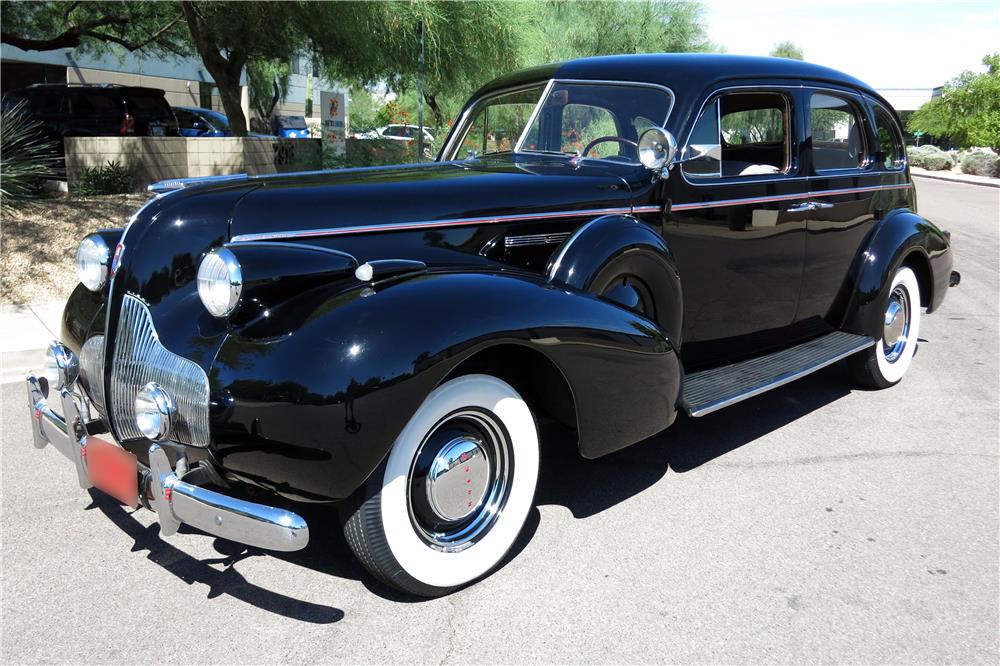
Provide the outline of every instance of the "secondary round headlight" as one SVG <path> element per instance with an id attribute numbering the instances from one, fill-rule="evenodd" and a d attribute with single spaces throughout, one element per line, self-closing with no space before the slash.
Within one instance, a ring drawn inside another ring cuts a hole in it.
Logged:
<path id="1" fill-rule="evenodd" d="M 242 274 L 238 260 L 232 252 L 223 247 L 212 251 L 206 255 L 199 266 L 197 279 L 199 296 L 204 306 L 213 316 L 224 317 L 233 311 L 238 303 L 242 289 Z"/>
<path id="2" fill-rule="evenodd" d="M 111 254 L 108 246 L 100 235 L 93 234 L 84 238 L 78 247 L 76 254 L 76 267 L 78 278 L 82 284 L 92 291 L 99 291 L 107 281 L 109 261 Z"/>
<path id="3" fill-rule="evenodd" d="M 155 441 L 159 441 L 168 437 L 176 419 L 177 410 L 174 401 L 168 392 L 154 382 L 147 383 L 136 397 L 134 404 L 136 424 L 141 433 L 148 439 Z"/>

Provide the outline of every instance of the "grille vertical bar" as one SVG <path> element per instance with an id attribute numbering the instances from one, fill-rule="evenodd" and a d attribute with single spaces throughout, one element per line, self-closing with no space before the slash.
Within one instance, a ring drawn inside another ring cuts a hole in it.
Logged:
<path id="1" fill-rule="evenodd" d="M 143 437 L 135 422 L 134 399 L 139 392 L 148 382 L 155 382 L 166 390 L 174 399 L 178 412 L 177 424 L 171 439 L 196 446 L 209 446 L 209 385 L 207 376 L 200 366 L 169 351 L 160 343 L 149 312 L 143 301 L 127 293 L 122 303 L 112 361 L 110 416 L 119 436 L 124 439 L 137 439 Z"/>

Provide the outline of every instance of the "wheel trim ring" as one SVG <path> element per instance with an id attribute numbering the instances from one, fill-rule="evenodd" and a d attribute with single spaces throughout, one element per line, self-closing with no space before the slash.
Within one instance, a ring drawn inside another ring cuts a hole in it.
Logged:
<path id="1" fill-rule="evenodd" d="M 886 314 L 883 324 L 883 352 L 887 363 L 894 363 L 902 356 L 907 344 L 911 322 L 910 301 L 908 291 L 902 284 L 898 284 L 893 289 L 890 295 L 886 310 Z M 902 326 L 900 331 L 896 334 L 897 322 L 902 317 Z M 890 345 L 887 341 L 889 334 L 895 338 Z"/>
<path id="2" fill-rule="evenodd" d="M 498 418 L 484 410 L 476 409 L 462 409 L 447 415 L 431 428 L 415 451 L 407 481 L 406 501 L 411 523 L 418 536 L 430 547 L 443 552 L 458 552 L 470 547 L 483 538 L 500 518 L 509 497 L 513 472 L 513 453 L 509 435 Z M 424 447 L 443 426 L 460 419 L 466 419 L 476 423 L 482 428 L 484 436 L 482 449 L 490 459 L 490 475 L 483 498 L 473 513 L 458 522 L 455 528 L 447 531 L 436 531 L 428 527 L 415 513 L 413 495 L 415 491 L 415 467 Z"/>

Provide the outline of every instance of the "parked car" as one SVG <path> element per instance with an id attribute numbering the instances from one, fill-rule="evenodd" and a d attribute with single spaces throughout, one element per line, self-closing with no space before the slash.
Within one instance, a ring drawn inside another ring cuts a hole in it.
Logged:
<path id="1" fill-rule="evenodd" d="M 408 144 L 415 142 L 420 134 L 420 127 L 416 125 L 391 124 L 368 132 L 356 134 L 354 138 L 365 139 L 383 139 L 402 142 Z M 432 158 L 436 141 L 433 134 L 428 128 L 423 127 L 424 155 L 428 160 Z"/>
<path id="2" fill-rule="evenodd" d="M 233 133 L 227 116 L 217 111 L 198 107 L 172 107 L 178 121 L 180 135 L 188 137 L 232 137 Z M 278 138 L 274 136 L 250 132 L 248 136 L 256 138 Z"/>
<path id="3" fill-rule="evenodd" d="M 4 96 L 4 106 L 25 100 L 30 115 L 41 122 L 45 131 L 55 138 L 82 136 L 178 136 L 177 120 L 165 98 L 163 90 L 144 87 L 109 85 L 87 85 L 39 84 L 11 92 Z"/>
<path id="4" fill-rule="evenodd" d="M 275 116 L 274 121 L 274 133 L 281 138 L 310 138 L 310 133 L 306 122 L 304 116 Z"/>
<path id="5" fill-rule="evenodd" d="M 288 502 L 338 504 L 347 542 L 363 565 L 382 582 L 416 595 L 440 596 L 489 574 L 514 544 L 533 506 L 543 436 L 553 424 L 574 435 L 580 456 L 598 458 L 667 429 L 681 412 L 698 418 L 845 359 L 858 384 L 879 390 L 898 384 L 914 360 L 923 312 L 935 312 L 960 276 L 952 269 L 951 235 L 918 214 L 897 115 L 875 89 L 833 70 L 794 60 L 716 55 L 637 55 L 576 60 L 503 77 L 481 88 L 464 108 L 435 164 L 252 177 L 236 176 L 163 182 L 125 229 L 102 230 L 83 239 L 77 254 L 78 285 L 66 305 L 61 339 L 50 346 L 45 373 L 27 378 L 35 445 L 53 444 L 73 462 L 80 482 L 156 512 L 164 536 L 186 523 L 205 532 L 262 548 L 296 551 L 330 524 L 308 524 Z M 601 546 L 615 549 L 614 533 Z"/>

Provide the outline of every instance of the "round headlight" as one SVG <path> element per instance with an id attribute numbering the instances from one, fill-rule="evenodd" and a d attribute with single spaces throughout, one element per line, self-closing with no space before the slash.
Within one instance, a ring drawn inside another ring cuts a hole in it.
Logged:
<path id="1" fill-rule="evenodd" d="M 95 233 L 84 238 L 78 247 L 76 254 L 76 267 L 78 278 L 82 284 L 92 291 L 97 291 L 103 287 L 107 281 L 109 262 L 111 255 L 109 248 L 101 236 Z"/>
<path id="2" fill-rule="evenodd" d="M 242 289 L 242 276 L 239 262 L 233 253 L 227 249 L 221 248 L 212 251 L 206 255 L 199 266 L 197 280 L 199 297 L 206 308 L 213 316 L 223 317 L 231 313 L 237 306 Z"/>
<path id="3" fill-rule="evenodd" d="M 44 376 L 50 387 L 58 391 L 73 384 L 79 376 L 79 361 L 76 355 L 66 347 L 57 341 L 53 341 L 46 350 Z"/>
<path id="4" fill-rule="evenodd" d="M 159 441 L 168 437 L 175 423 L 177 411 L 174 401 L 168 392 L 154 382 L 147 383 L 136 397 L 134 404 L 136 424 L 141 433 L 147 438 L 154 441 Z"/>

